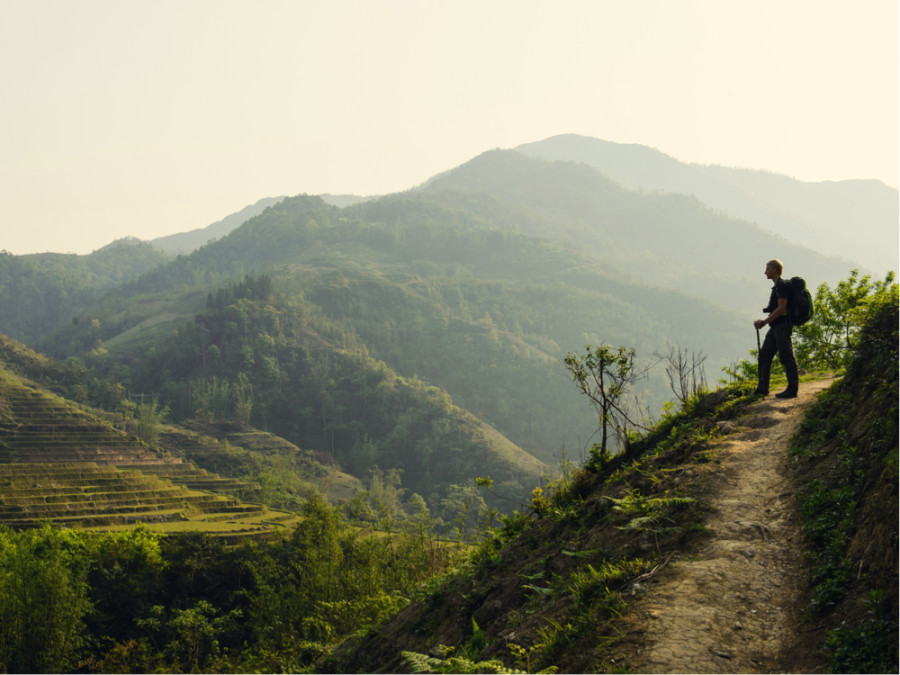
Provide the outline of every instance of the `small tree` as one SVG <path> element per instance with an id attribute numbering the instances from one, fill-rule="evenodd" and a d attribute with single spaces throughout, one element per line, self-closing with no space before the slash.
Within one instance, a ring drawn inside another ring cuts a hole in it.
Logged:
<path id="1" fill-rule="evenodd" d="M 168 406 L 159 410 L 156 398 L 151 398 L 148 402 L 144 402 L 142 394 L 141 403 L 136 406 L 136 419 L 137 423 L 136 432 L 137 437 L 147 444 L 153 446 L 157 443 L 163 421 L 169 412 Z"/>
<path id="2" fill-rule="evenodd" d="M 609 459 L 610 439 L 614 434 L 621 444 L 625 442 L 630 427 L 641 427 L 634 420 L 630 407 L 625 400 L 629 389 L 644 372 L 635 372 L 635 352 L 633 348 L 604 346 L 594 347 L 587 345 L 584 357 L 569 352 L 563 361 L 582 393 L 587 396 L 598 413 L 600 441 L 591 448 L 592 463 L 601 466 Z"/>
<path id="3" fill-rule="evenodd" d="M 701 353 L 688 353 L 687 349 L 671 347 L 665 355 L 655 355 L 666 362 L 665 370 L 670 388 L 678 400 L 683 405 L 687 404 L 688 400 L 700 394 L 706 390 L 705 373 L 703 367 L 706 357 Z"/>

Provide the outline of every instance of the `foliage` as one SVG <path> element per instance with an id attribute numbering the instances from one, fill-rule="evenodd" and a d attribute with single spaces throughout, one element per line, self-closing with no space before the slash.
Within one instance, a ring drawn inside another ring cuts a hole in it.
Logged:
<path id="1" fill-rule="evenodd" d="M 526 673 L 527 671 L 512 669 L 505 666 L 502 661 L 496 659 L 475 661 L 463 656 L 450 656 L 443 658 L 434 657 L 410 651 L 403 651 L 403 656 L 410 673 Z"/>
<path id="2" fill-rule="evenodd" d="M 879 673 L 888 671 L 886 667 L 891 665 L 890 655 L 897 652 L 896 640 L 897 630 L 896 623 L 891 622 L 892 614 L 890 606 L 882 590 L 874 590 L 867 593 L 863 601 L 867 615 L 864 620 L 854 627 L 847 626 L 847 620 L 843 621 L 839 627 L 829 631 L 825 647 L 830 656 L 830 663 L 833 673 Z"/>
<path id="3" fill-rule="evenodd" d="M 397 612 L 420 583 L 447 568 L 452 550 L 435 542 L 427 530 L 386 536 L 351 527 L 336 510 L 319 500 L 309 499 L 304 510 L 304 520 L 287 540 L 227 546 L 219 539 L 197 534 L 160 537 L 141 527 L 127 532 L 97 534 L 46 527 L 17 533 L 0 527 L 0 668 L 9 672 L 69 672 L 79 667 L 94 672 L 247 672 L 253 670 L 302 670 L 336 642 Z"/>
<path id="4" fill-rule="evenodd" d="M 858 269 L 853 269 L 848 278 L 838 282 L 833 290 L 824 282 L 817 288 L 814 301 L 815 315 L 811 321 L 795 329 L 795 352 L 799 364 L 808 369 L 843 370 L 853 358 L 872 306 L 893 302 L 897 303 L 898 289 L 894 273 L 890 272 L 880 281 L 871 279 L 870 275 L 861 275 Z"/>
<path id="5" fill-rule="evenodd" d="M 162 424 L 169 411 L 167 407 L 160 409 L 156 399 L 145 401 L 142 395 L 140 403 L 135 406 L 135 435 L 141 440 L 148 445 L 155 446 L 158 442 Z"/>
<path id="6" fill-rule="evenodd" d="M 691 398 L 695 398 L 707 390 L 703 365 L 706 360 L 704 355 L 693 352 L 689 354 L 687 349 L 675 347 L 671 347 L 665 355 L 657 355 L 660 359 L 666 362 L 665 370 L 669 386 L 676 398 L 682 405 L 686 405 Z"/>
<path id="7" fill-rule="evenodd" d="M 0 617 L 0 668 L 7 672 L 65 672 L 75 667 L 78 654 L 87 641 L 84 632 L 84 620 L 92 605 L 86 580 L 87 568 L 82 538 L 73 533 L 53 530 L 47 526 L 15 535 L 7 529 L 0 529 Z"/>

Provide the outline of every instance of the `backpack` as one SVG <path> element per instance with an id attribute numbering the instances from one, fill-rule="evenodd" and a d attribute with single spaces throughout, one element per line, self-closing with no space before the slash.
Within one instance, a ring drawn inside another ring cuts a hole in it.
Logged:
<path id="1" fill-rule="evenodd" d="M 793 292 L 793 296 L 792 300 L 789 304 L 788 311 L 792 325 L 799 326 L 804 324 L 811 319 L 814 313 L 813 300 L 811 295 L 803 278 L 796 276 L 789 279 L 788 282 Z"/>

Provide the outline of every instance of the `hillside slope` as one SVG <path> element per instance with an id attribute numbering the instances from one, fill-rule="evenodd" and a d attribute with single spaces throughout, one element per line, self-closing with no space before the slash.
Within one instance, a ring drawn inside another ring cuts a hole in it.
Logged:
<path id="1" fill-rule="evenodd" d="M 272 375 L 288 372 L 305 340 L 295 330 L 286 332 L 277 350 L 248 334 L 245 343 L 224 351 L 222 338 L 207 331 L 206 318 L 191 319 L 209 310 L 203 301 L 210 292 L 212 305 L 229 292 L 223 281 L 238 273 L 264 273 L 272 279 L 270 298 L 255 300 L 255 313 L 266 322 L 323 323 L 317 331 L 327 342 L 341 342 L 346 349 L 366 352 L 405 378 L 419 378 L 450 393 L 454 404 L 469 412 L 545 463 L 554 463 L 561 447 L 580 449 L 596 423 L 561 366 L 563 356 L 590 343 L 631 344 L 645 359 L 676 344 L 707 354 L 711 369 L 730 361 L 748 345 L 746 322 L 706 300 L 619 279 L 607 266 L 558 243 L 502 230 L 506 209 L 492 221 L 486 214 L 448 207 L 417 194 L 370 202 L 342 211 L 313 196 L 285 199 L 222 239 L 108 295 L 102 304 L 46 342 L 47 351 L 61 359 L 71 356 L 91 361 L 100 340 L 108 353 L 104 360 L 129 366 L 118 370 L 126 375 L 143 356 L 168 352 L 173 361 L 156 361 L 146 381 L 122 381 L 131 391 L 160 391 L 157 379 L 168 370 L 172 379 L 216 376 L 234 378 L 239 370 L 260 390 L 250 371 L 262 371 L 265 356 Z M 321 419 L 290 432 L 257 402 L 256 426 L 268 426 L 301 446 L 332 452 L 331 437 L 308 440 Z M 661 406 L 668 389 L 659 378 L 648 382 L 644 392 L 652 409 Z M 336 457 L 342 464 L 358 443 L 335 436 Z M 243 311 L 232 312 L 223 301 L 220 324 L 244 323 Z M 180 418 L 193 415 L 182 404 L 167 392 L 163 400 Z M 291 385 L 302 389 L 316 368 L 292 372 Z M 174 354 L 167 343 L 174 332 L 192 341 L 181 340 Z M 203 360 L 202 351 L 214 348 L 224 358 Z M 284 411 L 296 422 L 294 411 L 318 407 L 307 404 Z M 237 353 L 245 347 L 254 351 L 253 362 Z M 319 352 L 318 341 L 306 350 Z M 196 354 L 196 364 L 188 364 L 190 354 Z M 301 316 L 291 307 L 302 304 Z M 261 330 L 279 339 L 268 327 Z"/>
<path id="2" fill-rule="evenodd" d="M 534 502 L 532 518 L 485 544 L 472 567 L 403 612 L 379 631 L 336 653 L 333 672 L 402 672 L 423 661 L 411 652 L 436 658 L 447 652 L 440 645 L 453 646 L 453 654 L 476 663 L 491 659 L 532 672 L 555 665 L 562 672 L 604 672 L 624 668 L 629 672 L 769 672 L 796 669 L 783 661 L 795 642 L 794 628 L 802 605 L 802 570 L 797 559 L 802 546 L 784 473 L 789 438 L 818 394 L 830 381 L 803 384 L 803 395 L 794 401 L 767 400 L 754 403 L 735 389 L 710 395 L 694 412 L 694 421 L 675 420 L 599 475 L 581 473 L 555 498 Z M 430 672 L 443 672 L 436 662 Z M 526 665 L 522 649 L 531 654 Z"/>
<path id="3" fill-rule="evenodd" d="M 343 645 L 321 666 L 330 672 L 503 672 L 511 667 L 529 673 L 552 667 L 561 672 L 831 672 L 893 672 L 897 662 L 897 308 L 895 299 L 870 311 L 865 340 L 842 379 L 803 382 L 797 400 L 749 397 L 753 383 L 733 385 L 696 400 L 610 462 L 579 471 L 546 493 L 535 491 L 529 514 L 509 517 L 481 543 L 467 567 L 428 589 L 420 598 L 379 629 Z"/>
<path id="4" fill-rule="evenodd" d="M 167 255 L 138 240 L 124 239 L 112 243 L 88 255 L 46 253 L 16 256 L 0 250 L 0 332 L 15 339 L 32 343 L 70 321 L 84 307 L 98 300 L 104 292 L 121 283 L 139 276 L 159 266 L 169 259 Z"/>

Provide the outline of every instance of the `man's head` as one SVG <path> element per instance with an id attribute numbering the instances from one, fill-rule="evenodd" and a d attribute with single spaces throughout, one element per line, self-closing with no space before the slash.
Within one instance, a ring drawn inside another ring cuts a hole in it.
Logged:
<path id="1" fill-rule="evenodd" d="M 781 277 L 783 272 L 783 265 L 781 261 L 777 259 L 767 261 L 765 273 L 768 279 L 776 279 Z"/>

